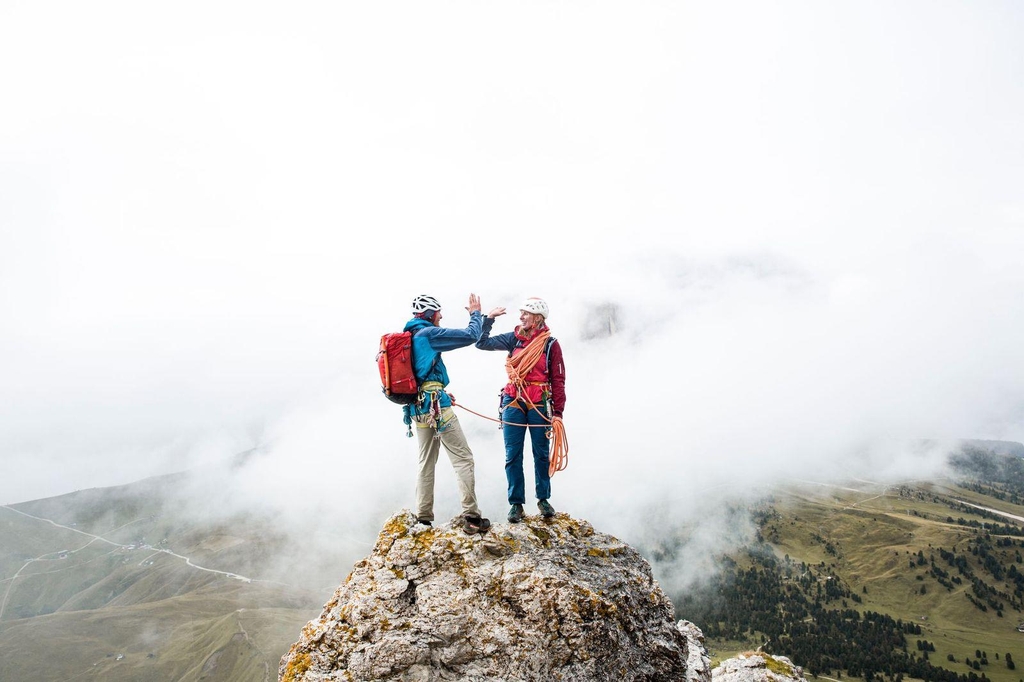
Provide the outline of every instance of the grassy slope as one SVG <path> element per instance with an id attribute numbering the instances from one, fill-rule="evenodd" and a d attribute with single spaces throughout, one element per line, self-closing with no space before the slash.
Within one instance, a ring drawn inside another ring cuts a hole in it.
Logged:
<path id="1" fill-rule="evenodd" d="M 203 590 L 178 598 L 123 607 L 110 607 L 99 610 L 66 612 L 0 624 L 0 679 L 105 680 L 275 680 L 278 661 L 297 637 L 297 628 L 319 613 L 319 609 L 276 608 L 277 595 L 267 595 L 262 587 L 240 584 L 230 586 L 213 584 Z"/>
<path id="2" fill-rule="evenodd" d="M 120 487 L 87 491 L 15 506 L 18 511 L 0 508 L 0 599 L 6 598 L 0 624 L 0 680 L 180 680 L 238 681 L 275 680 L 278 662 L 308 620 L 318 615 L 331 590 L 310 590 L 275 582 L 282 568 L 270 559 L 288 548 L 265 519 L 237 519 L 206 526 L 175 514 L 165 497 L 177 477 Z M 346 572 L 331 565 L 331 558 L 295 553 L 294 558 L 337 576 Z M 157 550 L 166 548 L 207 568 L 235 573 L 254 579 L 249 582 L 188 566 L 184 559 Z M 25 514 L 67 525 L 64 529 Z"/>
<path id="3" fill-rule="evenodd" d="M 947 521 L 947 517 L 992 521 L 951 507 L 945 502 L 955 498 L 1024 517 L 1024 508 L 948 484 L 929 484 L 899 487 L 865 486 L 858 493 L 838 487 L 777 491 L 774 506 L 781 516 L 767 524 L 762 531 L 779 556 L 814 565 L 824 561 L 864 602 L 848 605 L 863 612 L 871 610 L 921 625 L 922 635 L 907 636 L 912 651 L 918 638 L 934 643 L 936 650 L 928 655 L 933 664 L 961 674 L 971 672 L 963 660 L 975 657 L 976 649 L 986 652 L 990 663 L 979 671 L 995 682 L 1018 682 L 1024 675 L 1022 669 L 1008 670 L 1004 663 L 1005 652 L 1012 653 L 1015 662 L 1024 661 L 1024 634 L 1015 630 L 1024 615 L 1008 606 L 1000 618 L 991 608 L 985 613 L 974 607 L 964 595 L 971 590 L 969 580 L 949 591 L 929 575 L 929 566 L 910 566 L 918 551 L 939 561 L 938 548 L 963 552 L 974 530 Z M 710 642 L 718 658 L 725 658 L 757 644 L 750 642 Z M 1013 587 L 976 568 L 974 572 L 998 589 L 1012 594 Z M 1004 565 L 1010 565 L 1017 548 L 1008 548 L 1001 554 Z M 948 662 L 946 654 L 953 654 L 957 663 Z"/>

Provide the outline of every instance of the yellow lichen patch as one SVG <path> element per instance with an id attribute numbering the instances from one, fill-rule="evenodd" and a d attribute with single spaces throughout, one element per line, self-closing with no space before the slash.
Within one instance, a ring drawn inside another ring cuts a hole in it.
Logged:
<path id="1" fill-rule="evenodd" d="M 509 535 L 507 536 L 498 536 L 498 540 L 512 549 L 513 552 L 519 552 L 521 548 L 521 543 L 513 536 Z"/>
<path id="2" fill-rule="evenodd" d="M 790 677 L 795 677 L 795 672 L 792 667 L 781 661 L 768 655 L 762 655 L 766 668 L 774 673 Z"/>
<path id="3" fill-rule="evenodd" d="M 382 534 L 387 534 L 395 537 L 399 537 L 407 533 L 410 527 L 408 523 L 408 519 L 403 515 L 396 515 L 389 519 L 385 524 L 382 530 Z"/>
<path id="4" fill-rule="evenodd" d="M 579 590 L 579 598 L 576 604 L 576 610 L 578 614 L 584 621 L 603 620 L 611 618 L 617 615 L 617 605 L 613 602 L 606 601 L 593 592 L 584 588 Z"/>
<path id="5" fill-rule="evenodd" d="M 303 653 L 295 656 L 290 660 L 282 676 L 282 682 L 292 682 L 301 678 L 309 669 L 312 665 L 312 659 L 308 653 Z"/>
<path id="6" fill-rule="evenodd" d="M 765 653 L 757 651 L 748 651 L 738 655 L 739 658 L 748 658 L 755 657 L 761 659 L 768 670 L 777 674 L 789 677 L 796 677 L 795 670 L 784 662 L 777 659 Z"/>
<path id="7" fill-rule="evenodd" d="M 343 641 L 353 642 L 359 639 L 357 627 L 348 627 L 338 626 L 337 629 L 340 633 L 339 638 Z"/>
<path id="8" fill-rule="evenodd" d="M 617 615 L 617 605 L 613 602 L 609 602 L 602 600 L 594 599 L 591 605 L 595 612 L 599 615 L 602 620 L 607 620 Z"/>
<path id="9" fill-rule="evenodd" d="M 462 580 L 463 586 L 471 584 L 470 575 L 466 559 L 462 554 L 458 554 L 452 557 L 454 571 Z"/>
<path id="10" fill-rule="evenodd" d="M 413 545 L 418 555 L 422 556 L 424 554 L 431 548 L 438 532 L 435 528 L 431 528 L 415 535 L 413 541 Z"/>
<path id="11" fill-rule="evenodd" d="M 545 529 L 529 526 L 532 533 L 540 540 L 542 545 L 547 548 L 551 546 L 551 539 L 553 535 Z"/>
<path id="12" fill-rule="evenodd" d="M 501 600 L 504 594 L 500 580 L 494 579 L 489 584 L 485 590 L 485 595 L 492 601 L 496 602 Z"/>
<path id="13" fill-rule="evenodd" d="M 594 534 L 593 527 L 588 523 L 577 520 L 567 516 L 563 518 L 559 515 L 559 525 L 569 533 L 575 537 L 588 537 Z"/>
<path id="14" fill-rule="evenodd" d="M 622 555 L 625 551 L 622 546 L 613 546 L 609 547 L 591 547 L 586 551 L 589 556 L 605 558 Z"/>
<path id="15" fill-rule="evenodd" d="M 384 555 L 389 551 L 395 540 L 407 534 L 410 528 L 408 522 L 408 518 L 404 515 L 400 514 L 392 517 L 386 522 L 379 534 L 378 539 L 375 545 L 374 552 L 379 555 Z"/>

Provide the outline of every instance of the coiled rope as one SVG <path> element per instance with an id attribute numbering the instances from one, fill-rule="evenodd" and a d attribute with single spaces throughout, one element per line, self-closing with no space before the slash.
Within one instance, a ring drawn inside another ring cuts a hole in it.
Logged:
<path id="1" fill-rule="evenodd" d="M 549 472 L 549 477 L 553 477 L 555 472 L 564 470 L 568 464 L 569 446 L 563 423 L 561 417 L 554 417 L 552 421 L 552 429 L 549 435 L 553 442 L 550 449 Z"/>
<path id="2" fill-rule="evenodd" d="M 526 383 L 523 377 L 531 371 L 543 354 L 547 340 L 550 336 L 550 330 L 545 330 L 533 338 L 519 355 L 509 356 L 506 360 L 506 369 L 510 382 L 516 387 L 518 395 L 524 395 Z"/>

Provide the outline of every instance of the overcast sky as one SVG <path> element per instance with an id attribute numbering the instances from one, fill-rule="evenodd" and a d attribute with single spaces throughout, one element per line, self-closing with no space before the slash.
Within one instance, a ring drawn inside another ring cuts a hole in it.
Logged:
<path id="1" fill-rule="evenodd" d="M 381 397 L 374 358 L 380 334 L 403 326 L 412 296 L 428 292 L 443 301 L 448 326 L 464 326 L 469 292 L 514 311 L 525 296 L 546 297 L 567 364 L 569 467 L 553 481 L 553 504 L 613 532 L 665 505 L 677 515 L 765 482 L 796 476 L 902 476 L 938 472 L 942 458 L 909 447 L 914 438 L 1024 440 L 1024 6 L 1017 2 L 593 2 L 15 3 L 0 3 L 0 387 L 0 503 L 13 503 L 200 466 L 260 445 L 265 451 L 223 488 L 241 505 L 254 499 L 302 518 L 312 508 L 378 528 L 381 516 L 413 503 L 415 441 L 406 439 L 398 408 Z M 468 349 L 446 354 L 452 391 L 463 406 L 493 417 L 503 379 L 502 356 Z M 505 515 L 502 444 L 494 422 L 460 411 L 476 456 L 481 506 L 495 520 Z M 441 456 L 437 515 L 458 513 L 450 467 Z M 606 305 L 615 310 L 615 335 L 589 338 L 606 320 Z M 511 330 L 515 312 L 497 321 L 497 332 Z"/>

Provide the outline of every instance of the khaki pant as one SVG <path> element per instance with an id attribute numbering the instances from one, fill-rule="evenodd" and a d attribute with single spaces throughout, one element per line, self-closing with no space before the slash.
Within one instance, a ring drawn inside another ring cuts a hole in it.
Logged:
<path id="1" fill-rule="evenodd" d="M 416 490 L 416 515 L 418 519 L 433 521 L 434 517 L 433 507 L 434 497 L 435 469 L 439 453 L 440 445 L 444 445 L 455 472 L 461 495 L 462 515 L 479 517 L 480 513 L 475 493 L 475 473 L 473 455 L 456 416 L 451 408 L 443 408 L 441 415 L 443 425 L 439 433 L 430 423 L 431 419 L 430 415 L 422 415 L 413 417 L 416 427 L 419 449 L 419 466 Z"/>

